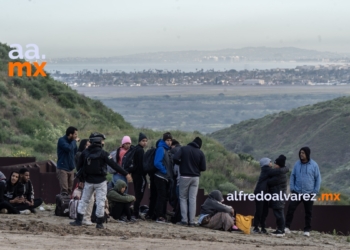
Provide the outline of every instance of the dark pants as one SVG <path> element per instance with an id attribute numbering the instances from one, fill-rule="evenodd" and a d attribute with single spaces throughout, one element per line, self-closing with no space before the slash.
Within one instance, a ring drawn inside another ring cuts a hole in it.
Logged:
<path id="1" fill-rule="evenodd" d="M 0 202 L 0 210 L 3 209 L 7 209 L 9 215 L 10 214 L 19 214 L 19 211 L 7 201 L 4 201 Z"/>
<path id="2" fill-rule="evenodd" d="M 155 175 L 154 180 L 156 186 L 157 196 L 155 211 L 156 218 L 160 218 L 161 217 L 165 218 L 166 208 L 168 197 L 168 181 L 162 178 L 156 177 Z"/>
<path id="3" fill-rule="evenodd" d="M 276 221 L 277 229 L 281 231 L 282 232 L 284 232 L 285 225 L 284 210 L 285 209 L 273 209 L 274 217 L 275 215 Z"/>
<path id="4" fill-rule="evenodd" d="M 147 215 L 153 219 L 154 220 L 156 219 L 155 214 L 155 209 L 157 198 L 157 191 L 155 181 L 155 176 L 154 174 L 150 174 L 150 186 L 149 209 Z"/>
<path id="5" fill-rule="evenodd" d="M 5 183 L 1 181 L 0 182 L 0 202 L 6 201 L 4 199 L 5 187 Z"/>
<path id="6" fill-rule="evenodd" d="M 29 205 L 24 203 L 20 204 L 16 204 L 12 205 L 19 211 L 22 211 L 28 209 L 32 211 L 34 209 L 40 206 L 43 202 L 41 198 L 39 198 L 32 200 L 34 201 L 34 205 L 33 206 L 29 206 Z"/>
<path id="7" fill-rule="evenodd" d="M 111 212 L 111 216 L 116 220 L 120 219 L 122 215 L 126 215 L 128 220 L 132 219 L 131 218 L 131 209 L 130 211 L 131 202 L 128 203 L 114 202 L 113 207 Z"/>
<path id="8" fill-rule="evenodd" d="M 266 219 L 268 215 L 269 208 L 268 201 L 255 201 L 256 209 L 254 217 L 254 227 L 257 228 L 259 227 L 259 224 L 263 230 L 264 229 L 266 225 L 265 224 Z"/>
<path id="9" fill-rule="evenodd" d="M 146 177 L 142 175 L 134 174 L 132 174 L 133 181 L 134 187 L 134 191 L 136 200 L 134 203 L 134 216 L 137 218 L 139 218 L 139 210 L 140 204 L 143 198 L 144 194 L 147 184 Z"/>
<path id="10" fill-rule="evenodd" d="M 288 228 L 290 228 L 291 224 L 293 219 L 294 213 L 296 209 L 301 202 L 304 204 L 305 216 L 305 224 L 304 231 L 310 232 L 309 231 L 311 230 L 312 210 L 313 205 L 313 201 L 300 200 L 298 201 L 291 201 L 289 204 L 287 213 L 286 218 L 286 225 L 284 225 Z"/>

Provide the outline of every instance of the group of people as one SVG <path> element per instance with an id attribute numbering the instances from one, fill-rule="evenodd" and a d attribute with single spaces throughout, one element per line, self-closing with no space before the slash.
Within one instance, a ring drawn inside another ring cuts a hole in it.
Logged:
<path id="1" fill-rule="evenodd" d="M 7 180 L 6 177 L 1 171 L 0 174 L 0 211 L 10 214 L 27 214 L 35 213 L 35 208 L 39 207 L 43 202 L 41 198 L 34 198 L 34 191 L 32 183 L 30 179 L 30 173 L 27 168 L 23 168 L 18 171 L 13 171 Z"/>
<path id="2" fill-rule="evenodd" d="M 255 200 L 256 210 L 254 218 L 254 233 L 267 233 L 265 221 L 268 215 L 269 208 L 271 208 L 276 219 L 277 229 L 270 234 L 280 237 L 283 236 L 287 233 L 291 233 L 290 228 L 295 210 L 300 203 L 304 203 L 305 218 L 304 236 L 310 236 L 312 215 L 313 200 L 304 198 L 306 197 L 302 194 L 318 194 L 321 183 L 321 176 L 318 165 L 310 156 L 311 152 L 310 147 L 302 147 L 299 152 L 299 159 L 295 164 L 290 177 L 290 192 L 293 194 L 298 194 L 300 199 L 290 201 L 285 219 L 284 213 L 285 199 L 271 200 Z M 261 172 L 253 194 L 263 193 L 278 194 L 286 195 L 287 190 L 287 185 L 288 181 L 287 174 L 289 170 L 286 166 L 286 158 L 284 155 L 280 155 L 273 163 L 269 158 L 263 158 L 260 160 Z"/>

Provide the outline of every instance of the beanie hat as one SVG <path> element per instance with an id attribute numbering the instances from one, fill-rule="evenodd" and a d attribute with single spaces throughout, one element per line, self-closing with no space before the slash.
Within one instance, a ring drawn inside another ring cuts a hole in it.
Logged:
<path id="1" fill-rule="evenodd" d="M 138 143 L 139 142 L 143 140 L 143 139 L 147 139 L 146 135 L 140 132 L 139 135 Z"/>
<path id="2" fill-rule="evenodd" d="M 271 159 L 267 158 L 262 158 L 260 161 L 260 165 L 261 167 L 266 166 L 268 166 L 271 161 Z"/>
<path id="3" fill-rule="evenodd" d="M 181 144 L 175 139 L 173 139 L 172 142 L 171 146 L 175 146 Z"/>
<path id="4" fill-rule="evenodd" d="M 285 167 L 285 163 L 287 158 L 283 155 L 280 155 L 275 161 L 274 163 L 281 167 Z"/>
<path id="5" fill-rule="evenodd" d="M 202 145 L 202 141 L 200 137 L 196 137 L 193 141 L 194 142 L 199 146 L 200 149 Z"/>
<path id="6" fill-rule="evenodd" d="M 173 140 L 172 139 L 172 136 L 170 132 L 167 132 L 163 134 L 163 141 L 165 141 L 169 139 Z"/>
<path id="7" fill-rule="evenodd" d="M 300 152 L 303 150 L 304 151 L 308 161 L 310 161 L 310 157 L 311 151 L 309 147 L 302 147 L 299 152 L 299 159 L 300 157 Z"/>
<path id="8" fill-rule="evenodd" d="M 131 138 L 128 136 L 124 136 L 121 142 L 122 145 L 126 143 L 130 143 L 131 145 Z"/>

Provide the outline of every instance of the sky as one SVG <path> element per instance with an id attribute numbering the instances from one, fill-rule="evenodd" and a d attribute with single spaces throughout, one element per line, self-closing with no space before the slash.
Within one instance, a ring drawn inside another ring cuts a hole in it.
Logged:
<path id="1" fill-rule="evenodd" d="M 350 34 L 349 30 L 350 18 L 349 12 L 350 6 L 350 1 L 346 0 L 210 0 L 76 0 L 0 0 L 0 42 L 10 44 L 20 44 L 24 46 L 31 43 L 38 44 L 41 54 L 45 54 L 47 58 L 76 57 L 104 57 L 164 51 L 205 50 L 217 50 L 221 49 L 265 46 L 270 47 L 294 47 L 343 53 L 350 53 Z"/>

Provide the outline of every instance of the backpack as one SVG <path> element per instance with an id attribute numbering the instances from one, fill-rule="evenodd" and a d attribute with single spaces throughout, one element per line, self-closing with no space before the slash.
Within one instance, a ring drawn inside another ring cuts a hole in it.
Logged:
<path id="1" fill-rule="evenodd" d="M 70 197 L 68 196 L 62 196 L 61 194 L 57 194 L 59 195 L 56 195 L 56 202 L 55 215 L 58 216 L 69 216 L 69 207 Z"/>
<path id="2" fill-rule="evenodd" d="M 125 170 L 130 173 L 134 172 L 135 168 L 134 170 L 133 162 L 135 153 L 137 148 L 135 146 L 131 146 L 129 150 L 127 151 L 123 157 L 122 161 L 122 165 L 121 167 Z"/>
<path id="3" fill-rule="evenodd" d="M 119 154 L 119 149 L 117 150 L 113 150 L 115 151 L 110 152 L 110 156 L 112 156 L 113 161 L 116 162 L 117 162 L 117 154 Z M 116 172 L 115 170 L 108 165 L 107 166 L 107 172 L 111 174 L 115 174 Z"/>
<path id="4" fill-rule="evenodd" d="M 144 154 L 143 163 L 143 167 L 144 173 L 153 173 L 157 170 L 154 165 L 155 154 L 156 152 L 156 148 L 152 147 Z"/>
<path id="5" fill-rule="evenodd" d="M 71 199 L 69 203 L 69 218 L 72 219 L 76 219 L 77 217 L 77 212 L 79 201 L 80 200 L 75 199 Z"/>

